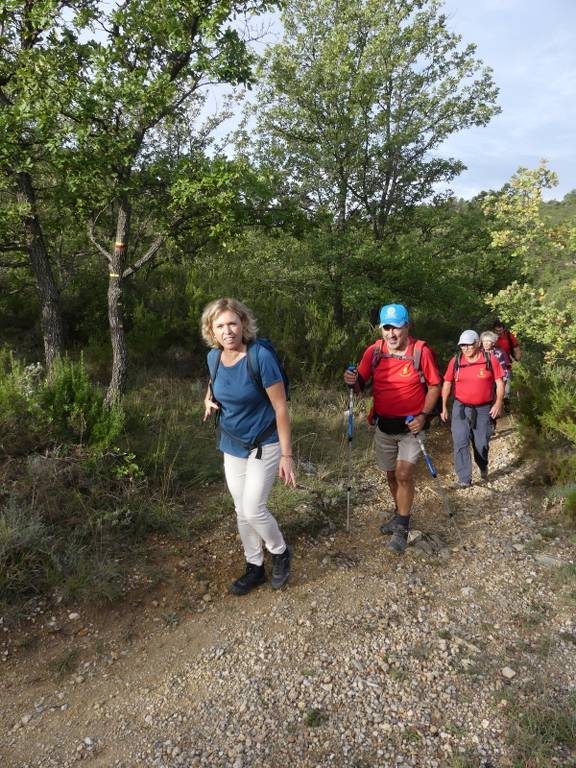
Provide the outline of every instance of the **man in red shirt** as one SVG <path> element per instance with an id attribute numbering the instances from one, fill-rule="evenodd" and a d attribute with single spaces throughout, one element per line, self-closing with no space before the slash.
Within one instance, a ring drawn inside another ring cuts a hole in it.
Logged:
<path id="1" fill-rule="evenodd" d="M 376 425 L 374 442 L 377 465 L 386 472 L 389 486 L 396 507 L 394 516 L 381 527 L 381 533 L 392 534 L 388 548 L 400 555 L 406 549 L 410 515 L 414 494 L 414 468 L 419 456 L 419 445 L 413 435 L 423 431 L 439 397 L 441 380 L 433 352 L 424 342 L 417 341 L 409 335 L 409 315 L 405 306 L 398 304 L 384 305 L 380 311 L 381 339 L 366 349 L 357 370 L 344 372 L 344 381 L 358 393 L 372 380 L 373 404 L 369 423 Z M 410 423 L 405 422 L 408 416 L 414 417 Z"/>
<path id="2" fill-rule="evenodd" d="M 505 326 L 501 320 L 495 320 L 493 328 L 495 333 L 497 334 L 498 338 L 495 344 L 507 353 L 511 361 L 520 361 L 521 357 L 521 351 L 518 340 Z"/>
<path id="3" fill-rule="evenodd" d="M 461 351 L 451 359 L 446 370 L 442 387 L 442 407 L 441 418 L 445 423 L 448 419 L 448 400 L 454 387 L 454 399 L 451 423 L 455 468 L 458 479 L 456 483 L 456 488 L 466 488 L 472 484 L 472 465 L 470 453 L 470 442 L 472 442 L 474 458 L 483 481 L 488 478 L 488 458 L 489 442 L 492 432 L 493 421 L 501 415 L 503 405 L 505 372 L 494 353 L 485 351 L 481 348 L 478 334 L 473 330 L 466 330 L 461 334 L 458 344 Z"/>

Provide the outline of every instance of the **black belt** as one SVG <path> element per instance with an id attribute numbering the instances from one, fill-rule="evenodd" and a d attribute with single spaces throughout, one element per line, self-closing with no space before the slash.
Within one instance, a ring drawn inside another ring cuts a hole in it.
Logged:
<path id="1" fill-rule="evenodd" d="M 224 433 L 228 437 L 234 441 L 244 449 L 249 452 L 257 448 L 255 459 L 262 459 L 262 443 L 276 431 L 277 426 L 275 417 L 272 422 L 258 435 L 252 443 L 247 443 L 223 428 L 219 422 L 217 427 L 218 443 L 219 439 L 220 433 Z"/>

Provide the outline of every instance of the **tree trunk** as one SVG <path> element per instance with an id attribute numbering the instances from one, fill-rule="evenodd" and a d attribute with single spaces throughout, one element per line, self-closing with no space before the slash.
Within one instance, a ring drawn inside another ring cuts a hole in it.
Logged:
<path id="1" fill-rule="evenodd" d="M 108 312 L 111 342 L 113 355 L 111 377 L 105 401 L 110 405 L 119 401 L 126 388 L 128 368 L 128 353 L 124 325 L 123 300 L 123 274 L 126 262 L 126 253 L 130 232 L 130 225 L 131 209 L 128 197 L 125 193 L 121 198 L 117 218 L 116 238 L 112 256 L 109 262 L 110 269 L 108 295 Z"/>
<path id="2" fill-rule="evenodd" d="M 29 260 L 35 279 L 41 310 L 41 323 L 44 345 L 46 367 L 49 375 L 56 360 L 62 356 L 64 348 L 64 335 L 59 291 L 53 275 L 37 211 L 35 192 L 30 175 L 24 171 L 16 175 L 18 201 L 26 206 L 27 211 L 24 217 L 24 223 Z"/>
<path id="3" fill-rule="evenodd" d="M 339 278 L 335 281 L 333 299 L 334 322 L 337 328 L 341 329 L 345 327 L 342 282 L 341 278 Z"/>

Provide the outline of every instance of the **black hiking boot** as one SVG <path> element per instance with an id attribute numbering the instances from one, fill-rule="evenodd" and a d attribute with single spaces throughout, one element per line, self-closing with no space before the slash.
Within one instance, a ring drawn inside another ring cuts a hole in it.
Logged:
<path id="1" fill-rule="evenodd" d="M 399 516 L 397 512 L 386 522 L 380 526 L 380 532 L 385 535 L 390 535 L 394 533 L 395 528 L 398 523 Z"/>
<path id="2" fill-rule="evenodd" d="M 395 525 L 392 537 L 388 545 L 388 549 L 399 555 L 404 553 L 407 546 L 408 529 L 401 525 L 397 524 Z"/>
<path id="3" fill-rule="evenodd" d="M 284 552 L 276 555 L 272 555 L 272 574 L 271 585 L 273 589 L 279 589 L 285 585 L 290 575 L 290 567 L 292 556 L 291 548 L 287 546 Z"/>
<path id="4" fill-rule="evenodd" d="M 239 596 L 244 595 L 253 589 L 261 585 L 266 581 L 266 577 L 264 565 L 259 566 L 248 562 L 245 573 L 236 580 L 230 587 L 230 591 L 234 594 Z"/>
<path id="5" fill-rule="evenodd" d="M 480 469 L 480 476 L 482 481 L 484 482 L 488 481 L 488 469 L 487 467 L 483 469 Z"/>

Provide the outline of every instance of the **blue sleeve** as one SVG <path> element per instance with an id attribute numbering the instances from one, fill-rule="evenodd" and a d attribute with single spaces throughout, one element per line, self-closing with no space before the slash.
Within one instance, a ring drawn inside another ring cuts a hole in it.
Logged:
<path id="1" fill-rule="evenodd" d="M 218 355 L 218 350 L 214 348 L 208 352 L 207 357 L 207 363 L 210 376 L 210 379 L 213 380 L 213 374 L 216 362 Z"/>
<path id="2" fill-rule="evenodd" d="M 261 379 L 263 387 L 266 389 L 276 383 L 283 381 L 281 370 L 273 354 L 263 346 L 259 345 L 258 348 L 258 359 Z"/>

